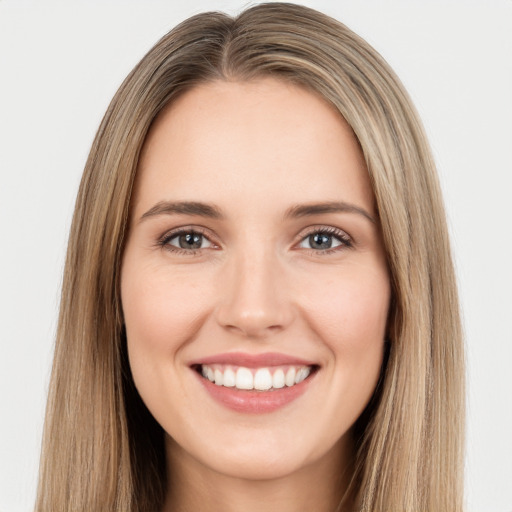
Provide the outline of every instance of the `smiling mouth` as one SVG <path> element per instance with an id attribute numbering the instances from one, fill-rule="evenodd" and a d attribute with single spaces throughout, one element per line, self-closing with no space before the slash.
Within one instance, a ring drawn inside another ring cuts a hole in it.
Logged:
<path id="1" fill-rule="evenodd" d="M 299 384 L 313 375 L 320 368 L 316 365 L 287 365 L 253 368 L 249 368 L 242 366 L 229 365 L 223 364 L 197 364 L 192 367 L 197 373 L 210 382 L 220 387 L 230 388 L 243 391 L 254 391 L 258 392 L 269 391 L 276 391 L 286 388 L 291 388 Z"/>

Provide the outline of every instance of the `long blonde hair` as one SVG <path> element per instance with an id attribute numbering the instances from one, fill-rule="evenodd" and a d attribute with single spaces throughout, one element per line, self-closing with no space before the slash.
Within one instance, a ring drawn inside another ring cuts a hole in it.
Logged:
<path id="1" fill-rule="evenodd" d="M 464 362 L 456 287 L 443 206 L 433 159 L 417 114 L 397 77 L 374 49 L 339 22 L 309 8 L 291 4 L 271 3 L 254 6 L 234 18 L 216 12 L 193 16 L 165 35 L 130 73 L 111 102 L 94 141 L 79 190 L 68 247 L 55 352 L 45 426 L 36 511 L 81 511 L 154 512 L 162 507 L 166 484 L 163 433 L 134 389 L 127 360 L 119 287 L 119 276 L 131 197 L 140 151 L 152 122 L 167 104 L 197 84 L 215 80 L 243 81 L 269 75 L 304 87 L 332 103 L 351 126 L 364 154 L 375 196 L 391 277 L 393 294 L 389 318 L 389 353 L 375 398 L 356 425 L 357 443 L 356 469 L 352 482 L 358 510 L 373 512 L 462 511 L 462 474 L 464 403 Z"/>

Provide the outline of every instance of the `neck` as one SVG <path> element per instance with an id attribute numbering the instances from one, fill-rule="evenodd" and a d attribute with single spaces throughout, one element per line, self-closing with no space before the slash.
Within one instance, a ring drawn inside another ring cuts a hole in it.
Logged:
<path id="1" fill-rule="evenodd" d="M 202 512 L 259 512 L 263 510 L 278 510 L 282 512 L 308 512 L 312 510 L 316 512 L 342 512 L 351 510 L 351 501 L 346 493 L 352 473 L 352 444 L 343 439 L 322 459 L 280 478 L 250 480 L 219 472 L 207 467 L 184 451 L 173 440 L 167 439 L 168 476 L 168 490 L 163 512 L 194 512 L 198 510 Z"/>

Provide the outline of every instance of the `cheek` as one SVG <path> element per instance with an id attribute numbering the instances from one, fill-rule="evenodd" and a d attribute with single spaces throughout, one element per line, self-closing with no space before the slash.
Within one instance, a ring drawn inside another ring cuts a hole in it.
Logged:
<path id="1" fill-rule="evenodd" d="M 367 405 L 374 393 L 381 371 L 384 354 L 386 328 L 390 296 L 389 276 L 385 267 L 379 268 L 364 266 L 348 265 L 329 274 L 325 273 L 321 278 L 302 283 L 302 287 L 308 291 L 301 296 L 303 307 L 302 313 L 315 337 L 327 350 L 324 369 L 329 391 L 323 397 L 322 405 L 317 405 L 318 417 L 323 419 L 326 434 L 333 443 L 352 427 Z"/>
<path id="2" fill-rule="evenodd" d="M 334 278 L 326 281 L 327 287 L 311 287 L 309 295 L 310 299 L 307 314 L 309 324 L 329 350 L 332 363 L 330 367 L 332 383 L 338 391 L 333 399 L 345 404 L 348 410 L 353 410 L 353 421 L 357 418 L 371 398 L 380 375 L 384 352 L 384 343 L 390 297 L 390 289 L 388 275 L 385 268 L 377 272 L 353 266 L 341 272 Z"/>
<path id="3" fill-rule="evenodd" d="M 334 279 L 324 281 L 326 285 L 311 287 L 307 302 L 307 315 L 311 324 L 335 353 L 341 350 L 356 354 L 365 352 L 376 344 L 380 345 L 385 337 L 390 295 L 389 281 L 386 272 L 352 272 L 348 269 Z"/>
<path id="4" fill-rule="evenodd" d="M 199 280 L 190 279 L 190 275 L 184 276 L 175 270 L 171 273 L 167 265 L 143 265 L 126 258 L 123 265 L 121 281 L 121 296 L 126 332 L 129 364 L 135 385 L 144 402 L 159 423 L 165 425 L 169 417 L 177 413 L 176 407 L 184 405 L 177 397 L 182 396 L 186 390 L 176 369 L 176 362 L 183 348 L 194 339 L 203 321 L 206 309 L 204 288 Z M 163 390 L 176 390 L 172 392 Z"/>
<path id="5" fill-rule="evenodd" d="M 143 344 L 150 350 L 171 350 L 185 338 L 193 333 L 195 324 L 199 324 L 204 308 L 204 295 L 199 283 L 186 279 L 181 279 L 179 275 L 171 275 L 164 269 L 132 269 L 129 264 L 123 270 L 122 287 L 121 291 L 123 310 L 129 343 L 136 344 Z"/>
<path id="6" fill-rule="evenodd" d="M 133 265 L 127 260 L 123 266 L 121 285 L 121 296 L 126 330 L 129 361 L 134 381 L 141 395 L 150 407 L 169 378 L 175 382 L 174 364 L 182 348 L 192 341 L 203 322 L 206 308 L 204 289 L 196 282 L 174 272 L 170 274 L 168 267 L 161 267 Z"/>

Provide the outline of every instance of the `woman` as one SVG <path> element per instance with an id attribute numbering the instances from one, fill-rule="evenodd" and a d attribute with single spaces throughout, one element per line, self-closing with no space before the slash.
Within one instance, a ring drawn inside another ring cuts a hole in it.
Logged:
<path id="1" fill-rule="evenodd" d="M 456 291 L 441 198 L 433 162 L 419 120 L 398 80 L 375 50 L 341 24 L 306 7 L 274 3 L 252 7 L 235 18 L 209 13 L 189 19 L 165 36 L 133 70 L 114 98 L 99 129 L 85 169 L 71 230 L 43 452 L 37 510 L 200 510 L 237 509 L 408 511 L 462 510 L 463 357 Z"/>

